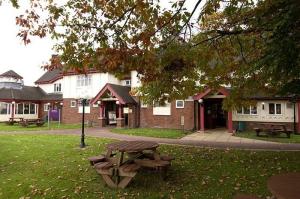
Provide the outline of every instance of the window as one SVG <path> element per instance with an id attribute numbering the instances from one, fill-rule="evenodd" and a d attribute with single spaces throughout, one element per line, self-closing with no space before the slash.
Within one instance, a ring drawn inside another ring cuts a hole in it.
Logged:
<path id="1" fill-rule="evenodd" d="M 281 104 L 278 103 L 278 104 L 273 103 L 269 103 L 269 114 L 273 114 L 271 115 L 278 114 L 282 114 L 282 111 Z"/>
<path id="2" fill-rule="evenodd" d="M 29 114 L 29 104 L 24 104 L 24 112 L 22 113 L 26 114 Z"/>
<path id="3" fill-rule="evenodd" d="M 35 108 L 35 104 L 30 104 L 30 114 L 35 114 L 36 112 Z"/>
<path id="4" fill-rule="evenodd" d="M 58 84 L 54 84 L 54 92 L 61 92 L 61 83 L 56 83 Z"/>
<path id="5" fill-rule="evenodd" d="M 70 103 L 71 108 L 72 107 L 76 107 L 76 101 L 74 100 L 73 99 Z"/>
<path id="6" fill-rule="evenodd" d="M 17 104 L 17 106 L 16 113 L 19 114 L 23 114 L 23 104 Z"/>
<path id="7" fill-rule="evenodd" d="M 16 108 L 15 113 L 18 114 L 36 114 L 37 112 L 37 104 L 29 103 L 20 103 L 16 105 Z M 45 109 L 45 106 L 44 107 Z"/>
<path id="8" fill-rule="evenodd" d="M 10 114 L 10 104 L 6 103 L 0 103 L 0 115 L 5 115 Z"/>
<path id="9" fill-rule="evenodd" d="M 50 109 L 50 105 L 48 104 L 44 104 L 44 111 L 49 111 Z"/>
<path id="10" fill-rule="evenodd" d="M 257 115 L 257 107 L 255 106 L 250 106 L 248 107 L 243 107 L 239 109 L 237 109 L 237 114 L 253 115 Z"/>
<path id="11" fill-rule="evenodd" d="M 176 100 L 176 108 L 184 108 L 184 100 Z"/>
<path id="12" fill-rule="evenodd" d="M 90 86 L 91 84 L 91 75 L 80 75 L 82 76 L 77 76 L 77 87 Z"/>
<path id="13" fill-rule="evenodd" d="M 125 80 L 125 84 L 126 86 L 130 86 L 131 84 L 131 80 Z"/>
<path id="14" fill-rule="evenodd" d="M 250 111 L 251 115 L 256 115 L 257 113 L 257 107 L 255 106 L 250 106 Z"/>

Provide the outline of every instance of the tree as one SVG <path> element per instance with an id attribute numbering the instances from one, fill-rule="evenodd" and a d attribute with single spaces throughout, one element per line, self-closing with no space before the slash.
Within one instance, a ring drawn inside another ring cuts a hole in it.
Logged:
<path id="1" fill-rule="evenodd" d="M 253 95 L 258 90 L 267 90 L 272 93 L 278 92 L 299 80 L 300 71 L 299 62 L 299 24 L 299 2 L 295 0 L 261 0 L 257 1 L 247 0 L 208 0 L 201 5 L 202 0 L 197 0 L 191 12 L 187 12 L 185 5 L 188 0 L 175 1 L 170 8 L 163 8 L 159 0 L 153 2 L 138 0 L 96 0 L 92 1 L 78 0 L 70 0 L 64 4 L 50 0 L 46 1 L 31 0 L 31 9 L 16 19 L 20 29 L 19 35 L 26 44 L 30 43 L 30 36 L 44 37 L 50 35 L 58 41 L 55 47 L 59 56 L 52 57 L 48 69 L 64 66 L 68 69 L 74 69 L 79 72 L 84 72 L 89 68 L 95 68 L 102 72 L 110 72 L 120 76 L 125 75 L 132 70 L 138 70 L 144 86 L 139 90 L 146 95 L 146 101 L 158 100 L 162 101 L 186 97 L 200 91 L 206 86 L 217 88 L 223 85 L 232 85 L 231 97 L 227 99 L 228 107 L 244 98 Z"/>

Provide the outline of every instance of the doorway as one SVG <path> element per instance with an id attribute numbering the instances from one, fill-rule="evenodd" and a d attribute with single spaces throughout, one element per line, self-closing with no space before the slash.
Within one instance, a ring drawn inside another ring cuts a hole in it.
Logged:
<path id="1" fill-rule="evenodd" d="M 205 129 L 209 129 L 222 128 L 226 127 L 227 116 L 227 112 L 223 110 L 222 105 L 223 99 L 221 98 L 209 98 L 204 100 L 204 119 L 205 117 L 204 123 Z"/>

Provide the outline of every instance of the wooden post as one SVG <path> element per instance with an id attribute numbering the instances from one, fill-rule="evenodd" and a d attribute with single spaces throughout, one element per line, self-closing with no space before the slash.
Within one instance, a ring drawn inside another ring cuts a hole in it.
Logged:
<path id="1" fill-rule="evenodd" d="M 232 133 L 233 131 L 232 115 L 232 111 L 228 111 L 228 127 L 227 125 L 228 129 L 228 133 Z"/>
<path id="2" fill-rule="evenodd" d="M 205 129 L 204 124 L 205 126 L 204 122 L 205 124 L 204 119 L 204 114 L 205 116 L 204 111 L 204 104 L 200 103 L 200 131 L 204 131 Z"/>
<path id="3" fill-rule="evenodd" d="M 103 107 L 102 103 L 100 104 L 99 115 L 100 119 L 103 118 Z"/>
<path id="4" fill-rule="evenodd" d="M 300 102 L 297 102 L 298 107 L 297 110 L 297 114 L 298 124 L 297 129 L 297 133 L 300 133 Z"/>
<path id="5" fill-rule="evenodd" d="M 118 111 L 119 116 L 118 114 L 119 117 L 117 117 L 121 119 L 122 117 L 123 119 L 122 114 L 122 106 L 123 105 L 119 104 Z"/>

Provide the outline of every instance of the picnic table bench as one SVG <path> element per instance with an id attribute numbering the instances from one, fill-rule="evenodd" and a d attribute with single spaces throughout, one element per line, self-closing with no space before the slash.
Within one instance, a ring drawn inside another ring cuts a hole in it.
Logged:
<path id="1" fill-rule="evenodd" d="M 277 136 L 281 134 L 282 133 L 286 134 L 288 138 L 290 138 L 290 134 L 293 133 L 293 130 L 287 128 L 285 124 L 275 123 L 261 123 L 259 127 L 254 128 L 255 131 L 257 136 L 260 136 L 260 133 L 264 133 L 269 136 Z"/>
<path id="2" fill-rule="evenodd" d="M 19 123 L 23 121 L 25 119 L 21 117 L 15 117 L 13 118 L 9 118 L 9 120 L 5 123 L 9 125 L 14 125 L 14 123 Z"/>
<path id="3" fill-rule="evenodd" d="M 155 149 L 159 146 L 157 142 L 142 141 L 121 141 L 106 145 L 107 151 L 106 155 L 101 155 L 88 158 L 91 164 L 102 177 L 108 186 L 114 188 L 125 188 L 132 180 L 141 168 L 152 168 L 157 170 L 166 172 L 167 168 L 171 165 L 171 162 L 174 158 L 165 155 L 161 156 Z"/>
<path id="4" fill-rule="evenodd" d="M 39 118 L 35 119 L 24 119 L 18 123 L 22 126 L 25 127 L 26 127 L 30 125 L 35 125 L 39 126 L 39 127 L 44 125 L 45 122 Z"/>

